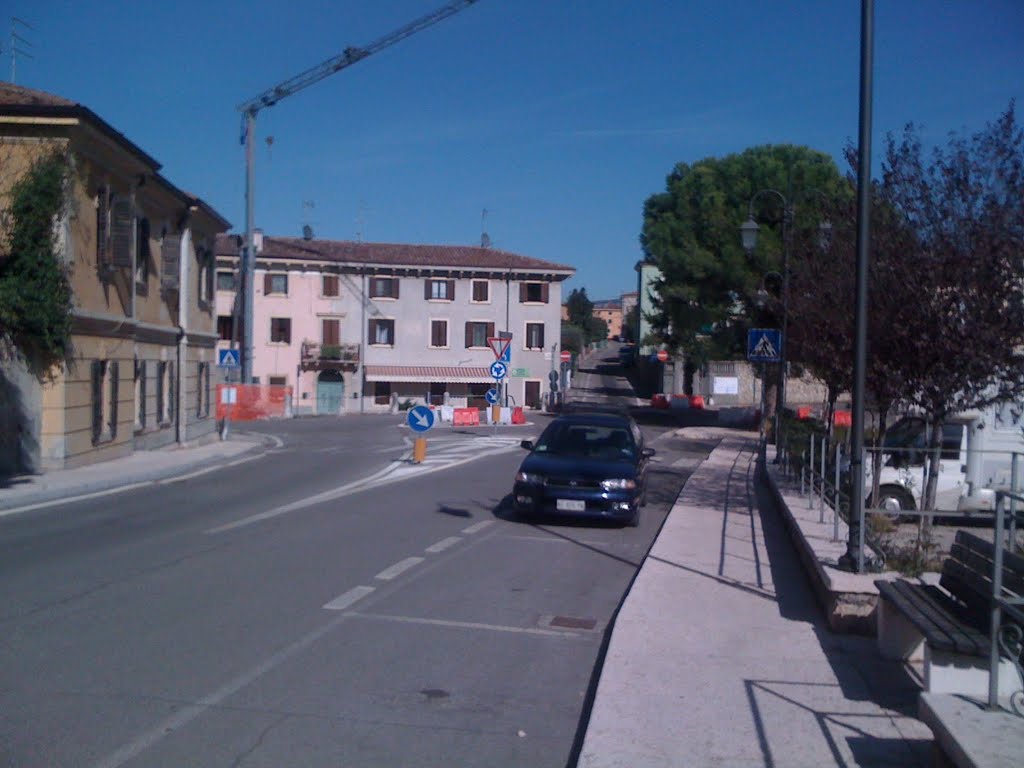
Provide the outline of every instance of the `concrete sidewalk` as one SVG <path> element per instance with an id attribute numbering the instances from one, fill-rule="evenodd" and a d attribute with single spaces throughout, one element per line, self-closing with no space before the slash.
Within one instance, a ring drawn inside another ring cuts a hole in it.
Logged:
<path id="1" fill-rule="evenodd" d="M 881 659 L 871 638 L 831 633 L 785 528 L 768 495 L 755 483 L 757 438 L 733 431 L 695 428 L 683 431 L 683 437 L 721 437 L 721 443 L 686 483 L 622 605 L 614 626 L 577 765 L 588 768 L 706 767 L 930 766 L 932 732 L 915 717 L 919 687 L 900 664 Z"/>
<path id="2" fill-rule="evenodd" d="M 234 432 L 228 441 L 219 440 L 196 446 L 182 446 L 175 444 L 166 448 L 149 451 L 138 451 L 126 457 L 73 469 L 57 470 L 37 475 L 22 475 L 0 481 L 0 515 L 57 502 L 66 498 L 111 492 L 143 484 L 215 469 L 259 454 L 268 438 L 260 435 Z"/>

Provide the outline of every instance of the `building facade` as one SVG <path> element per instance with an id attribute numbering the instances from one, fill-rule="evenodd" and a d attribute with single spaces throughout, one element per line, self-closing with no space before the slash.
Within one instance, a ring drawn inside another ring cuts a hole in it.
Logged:
<path id="1" fill-rule="evenodd" d="M 391 410 L 404 402 L 483 406 L 485 393 L 496 384 L 488 369 L 495 360 L 491 339 L 509 337 L 507 392 L 509 405 L 540 407 L 558 358 L 562 282 L 575 272 L 570 267 L 483 247 L 385 244 L 257 236 L 252 370 L 255 383 L 292 387 L 295 413 L 335 414 Z M 244 336 L 236 310 L 240 239 L 224 235 L 217 240 L 217 314 L 221 348 L 236 347 Z"/>
<path id="2" fill-rule="evenodd" d="M 73 294 L 71 360 L 41 383 L 16 361 L 2 364 L 3 391 L 14 394 L 0 401 L 0 419 L 6 437 L 0 447 L 0 469 L 8 473 L 75 467 L 123 456 L 137 450 L 216 437 L 216 424 L 210 404 L 211 377 L 216 340 L 213 294 L 213 252 L 216 235 L 229 227 L 228 222 L 202 200 L 175 187 L 160 174 L 161 165 L 87 108 L 55 95 L 0 83 L 0 148 L 6 169 L 0 182 L 1 206 L 8 206 L 10 186 L 38 158 L 50 151 L 65 153 L 72 167 L 63 220 L 55 222 L 61 259 L 68 266 Z"/>

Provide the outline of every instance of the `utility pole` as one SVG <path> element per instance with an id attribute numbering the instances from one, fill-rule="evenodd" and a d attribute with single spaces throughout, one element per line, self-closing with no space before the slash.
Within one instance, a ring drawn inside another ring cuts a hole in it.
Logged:
<path id="1" fill-rule="evenodd" d="M 255 280 L 254 214 L 255 177 L 253 148 L 255 137 L 255 119 L 260 110 L 275 105 L 278 101 L 322 80 L 329 76 L 446 18 L 477 2 L 477 0 L 457 0 L 421 17 L 364 47 L 348 47 L 341 53 L 280 83 L 238 106 L 244 121 L 244 140 L 246 147 L 246 233 L 241 259 L 242 284 L 244 295 L 242 303 L 244 338 L 241 365 L 241 376 L 243 383 L 251 383 L 253 346 L 252 342 L 254 297 L 253 288 Z"/>

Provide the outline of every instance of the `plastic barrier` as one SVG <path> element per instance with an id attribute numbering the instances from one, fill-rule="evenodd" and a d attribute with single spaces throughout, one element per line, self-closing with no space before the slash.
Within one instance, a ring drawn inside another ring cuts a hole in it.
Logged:
<path id="1" fill-rule="evenodd" d="M 524 411 L 522 407 L 514 407 L 512 413 L 512 424 L 526 424 L 526 419 Z"/>
<path id="2" fill-rule="evenodd" d="M 669 407 L 669 403 L 665 394 L 658 393 L 660 394 L 654 394 L 651 399 L 651 404 L 652 408 L 665 409 Z"/>
<path id="3" fill-rule="evenodd" d="M 835 427 L 852 427 L 852 412 L 848 411 L 835 411 L 833 419 Z"/>
<path id="4" fill-rule="evenodd" d="M 689 399 L 691 407 L 695 409 L 701 409 L 701 410 L 705 408 L 705 398 L 700 395 L 692 395 Z"/>
<path id="5" fill-rule="evenodd" d="M 457 408 L 453 410 L 453 422 L 454 426 L 478 426 L 480 423 L 480 413 L 478 409 L 472 408 Z"/>
<path id="6" fill-rule="evenodd" d="M 668 402 L 671 409 L 690 409 L 690 399 L 687 395 L 681 394 L 673 394 Z"/>
<path id="7" fill-rule="evenodd" d="M 219 421 L 227 416 L 230 407 L 230 421 L 252 421 L 273 418 L 283 418 L 289 415 L 292 392 L 292 386 L 279 386 L 248 384 L 218 384 L 216 398 L 216 417 Z M 234 402 L 230 406 L 224 403 L 225 398 L 222 393 L 227 389 L 234 389 L 235 393 Z"/>
<path id="8" fill-rule="evenodd" d="M 797 420 L 806 420 L 810 418 L 811 414 L 811 407 L 797 407 Z"/>

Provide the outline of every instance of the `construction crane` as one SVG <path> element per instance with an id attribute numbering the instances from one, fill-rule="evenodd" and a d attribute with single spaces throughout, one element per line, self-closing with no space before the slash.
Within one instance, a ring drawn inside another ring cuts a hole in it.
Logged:
<path id="1" fill-rule="evenodd" d="M 332 75 L 457 13 L 478 0 L 459 0 L 450 3 L 362 47 L 348 47 L 341 53 L 269 89 L 238 106 L 244 125 L 243 142 L 246 149 L 246 234 L 241 263 L 242 287 L 243 347 L 241 357 L 241 382 L 250 383 L 252 378 L 254 281 L 255 267 L 254 232 L 254 146 L 256 117 L 260 110 L 274 105 L 281 100 L 302 90 Z"/>

